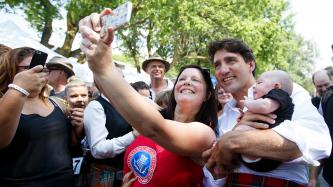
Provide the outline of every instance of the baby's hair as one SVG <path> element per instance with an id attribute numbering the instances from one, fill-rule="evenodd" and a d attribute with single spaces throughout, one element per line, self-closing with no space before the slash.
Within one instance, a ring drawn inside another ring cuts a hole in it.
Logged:
<path id="1" fill-rule="evenodd" d="M 281 89 L 288 93 L 290 96 L 292 93 L 293 87 L 293 83 L 292 79 L 289 75 L 289 74 L 284 71 L 280 70 L 273 70 L 264 73 L 264 76 L 268 76 L 269 79 L 274 83 L 280 83 L 281 85 Z"/>

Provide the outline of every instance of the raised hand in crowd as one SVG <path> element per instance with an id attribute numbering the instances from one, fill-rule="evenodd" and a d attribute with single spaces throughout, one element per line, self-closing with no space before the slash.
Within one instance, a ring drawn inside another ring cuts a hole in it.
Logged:
<path id="1" fill-rule="evenodd" d="M 32 95 L 36 95 L 36 94 L 40 93 L 40 92 L 45 84 L 47 83 L 48 79 L 48 74 L 47 72 L 43 72 L 43 67 L 40 65 L 38 65 L 31 69 L 24 71 L 20 72 L 14 76 L 13 84 L 17 85 L 23 88 L 27 91 Z"/>

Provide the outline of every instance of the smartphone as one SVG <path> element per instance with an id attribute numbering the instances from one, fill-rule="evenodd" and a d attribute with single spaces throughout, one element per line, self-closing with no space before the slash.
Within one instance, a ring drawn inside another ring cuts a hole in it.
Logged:
<path id="1" fill-rule="evenodd" d="M 29 70 L 30 69 L 38 65 L 40 65 L 44 66 L 46 62 L 48 55 L 47 53 L 37 50 L 36 50 L 33 55 L 31 62 L 29 66 Z"/>
<path id="2" fill-rule="evenodd" d="M 106 15 L 102 17 L 102 23 L 104 32 L 105 32 L 107 28 L 112 27 L 114 31 L 115 30 L 116 30 L 121 26 L 125 25 L 129 23 L 132 11 L 132 3 L 130 2 L 126 2 L 115 9 L 113 11 L 112 9 L 113 15 Z"/>

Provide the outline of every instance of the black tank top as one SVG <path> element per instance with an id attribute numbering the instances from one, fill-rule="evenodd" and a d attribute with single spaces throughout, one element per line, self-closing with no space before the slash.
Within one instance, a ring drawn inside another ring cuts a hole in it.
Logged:
<path id="1" fill-rule="evenodd" d="M 63 187 L 68 186 L 73 186 L 72 162 L 69 149 L 70 142 L 71 126 L 69 121 L 58 106 L 55 106 L 54 110 L 47 116 L 43 117 L 37 114 L 26 115 L 21 114 L 18 127 L 15 135 L 11 143 L 5 148 L 0 150 L 0 186 L 59 186 Z"/>

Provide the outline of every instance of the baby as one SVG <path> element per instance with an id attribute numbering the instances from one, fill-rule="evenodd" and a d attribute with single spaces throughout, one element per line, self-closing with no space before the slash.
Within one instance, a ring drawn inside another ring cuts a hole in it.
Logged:
<path id="1" fill-rule="evenodd" d="M 274 113 L 277 117 L 275 120 L 275 124 L 270 124 L 269 128 L 273 128 L 275 127 L 285 120 L 290 120 L 293 114 L 294 106 L 290 97 L 293 89 L 293 84 L 292 80 L 289 75 L 285 72 L 280 70 L 274 70 L 263 73 L 257 80 L 256 84 L 253 88 L 254 99 L 244 99 L 244 105 L 247 109 L 249 111 L 253 113 L 266 114 Z M 255 171 L 264 172 L 270 171 L 274 169 L 279 166 L 281 162 L 273 160 L 257 158 L 242 155 L 242 160 L 245 165 L 249 168 Z M 233 130 L 253 130 L 254 128 L 244 125 L 239 125 Z"/>

